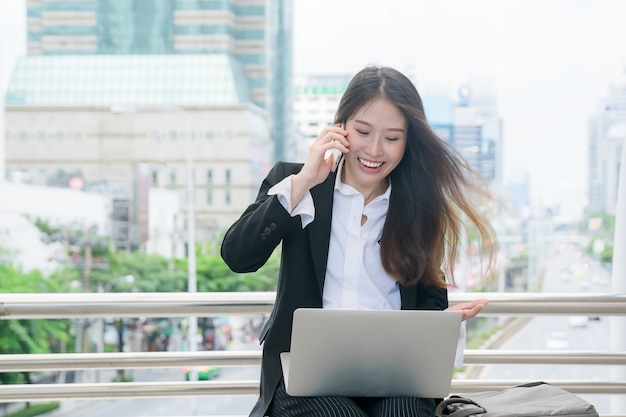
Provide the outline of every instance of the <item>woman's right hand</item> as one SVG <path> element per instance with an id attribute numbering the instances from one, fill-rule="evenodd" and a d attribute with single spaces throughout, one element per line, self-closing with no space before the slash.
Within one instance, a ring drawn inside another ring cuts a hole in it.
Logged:
<path id="1" fill-rule="evenodd" d="M 311 188 L 323 182 L 328 176 L 330 172 L 334 161 L 332 156 L 326 161 L 324 161 L 324 156 L 327 150 L 335 148 L 346 154 L 349 150 L 349 143 L 346 137 L 348 132 L 342 128 L 340 124 L 335 125 L 324 128 L 315 141 L 311 144 L 307 159 L 301 171 L 292 178 L 292 207 L 295 207 L 297 204 Z"/>

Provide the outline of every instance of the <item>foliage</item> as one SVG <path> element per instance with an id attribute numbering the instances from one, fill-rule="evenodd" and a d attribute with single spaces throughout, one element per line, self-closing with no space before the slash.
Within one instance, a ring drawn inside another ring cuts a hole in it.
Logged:
<path id="1" fill-rule="evenodd" d="M 466 349 L 478 349 L 482 348 L 489 339 L 496 333 L 502 329 L 502 326 L 498 325 L 494 325 L 476 334 L 474 334 L 472 338 L 467 342 Z"/>
<path id="2" fill-rule="evenodd" d="M 198 258 L 197 263 L 198 291 L 217 292 L 240 292 L 263 291 L 274 291 L 276 288 L 280 259 L 279 253 L 274 253 L 262 268 L 255 272 L 243 274 L 233 273 L 219 256 L 211 255 Z"/>
<path id="3" fill-rule="evenodd" d="M 107 292 L 133 291 L 146 292 L 186 292 L 188 287 L 188 259 L 178 259 L 170 260 L 159 255 L 153 255 L 137 252 L 127 252 L 110 248 L 105 256 L 108 262 L 108 269 L 95 269 L 90 272 L 91 291 L 97 291 L 98 287 L 105 288 Z M 265 265 L 256 272 L 244 274 L 233 273 L 217 253 L 202 254 L 197 252 L 196 268 L 197 292 L 230 292 L 273 291 L 276 287 L 280 260 L 280 256 L 278 252 L 272 255 Z M 54 278 L 66 288 L 68 282 L 79 280 L 82 273 L 75 268 L 73 274 L 69 271 L 59 272 Z M 130 275 L 134 277 L 133 282 L 126 282 L 121 278 Z"/>
<path id="4" fill-rule="evenodd" d="M 111 381 L 112 382 L 119 382 L 123 383 L 128 382 L 133 382 L 134 380 L 133 376 L 131 375 L 121 375 L 117 374 Z"/>
<path id="5" fill-rule="evenodd" d="M 109 248 L 106 256 L 108 260 L 109 268 L 102 270 L 93 270 L 91 278 L 92 291 L 96 291 L 99 285 L 103 288 L 107 288 L 107 292 L 133 291 L 146 292 L 178 292 L 185 291 L 187 287 L 186 278 L 186 272 L 177 268 L 170 268 L 168 259 L 159 255 L 154 255 L 137 252 L 129 252 Z M 119 279 L 129 275 L 133 276 L 134 280 L 129 282 Z"/>
<path id="6" fill-rule="evenodd" d="M 614 249 L 613 245 L 611 244 L 606 244 L 603 251 L 599 254 L 600 260 L 603 264 L 610 263 L 613 261 Z"/>
<path id="7" fill-rule="evenodd" d="M 598 229 L 590 232 L 592 236 L 585 248 L 585 252 L 591 255 L 595 255 L 594 251 L 594 247 L 597 240 L 600 240 L 604 242 L 604 248 L 601 252 L 597 254 L 598 260 L 604 265 L 610 265 L 613 261 L 613 241 L 615 233 L 615 215 L 604 212 L 596 212 L 587 214 L 581 225 L 581 229 L 587 232 L 589 231 L 589 225 L 592 219 L 596 220 L 600 220 Z"/>
<path id="8" fill-rule="evenodd" d="M 60 404 L 59 402 L 50 402 L 46 403 L 39 403 L 29 404 L 24 408 L 10 414 L 6 417 L 33 417 L 48 413 L 54 410 L 59 408 Z"/>
<path id="9" fill-rule="evenodd" d="M 61 236 L 63 231 L 61 227 L 52 225 L 46 220 L 38 217 L 34 219 L 27 217 L 39 230 L 43 235 L 49 238 L 53 236 Z"/>
<path id="10" fill-rule="evenodd" d="M 614 248 L 612 243 L 606 242 L 604 244 L 603 250 L 597 255 L 598 259 L 602 264 L 606 266 L 611 264 L 613 260 Z M 595 256 L 594 248 L 597 238 L 593 237 L 595 238 L 590 239 L 589 243 L 584 247 L 585 252 L 590 255 Z M 604 238 L 602 241 L 604 242 Z"/>
<path id="11" fill-rule="evenodd" d="M 58 349 L 68 341 L 70 321 L 66 320 L 53 320 L 32 319 L 28 320 L 0 320 L 0 354 L 22 354 L 51 353 Z M 0 265 L 0 275 L 2 279 L 0 283 L 0 293 L 46 293 L 59 291 L 59 287 L 54 280 L 45 278 L 38 270 L 25 273 L 6 265 Z M 29 382 L 30 377 L 28 372 L 22 373 L 0 373 L 0 383 L 4 384 L 8 383 Z"/>
<path id="12" fill-rule="evenodd" d="M 601 221 L 599 230 L 593 231 L 592 234 L 606 238 L 612 238 L 614 234 L 616 217 L 615 215 L 604 212 L 594 212 L 586 215 L 582 226 L 583 230 L 588 231 L 588 227 L 590 219 L 600 219 Z"/>
<path id="13" fill-rule="evenodd" d="M 65 265 L 65 266 L 58 267 L 55 271 L 54 270 L 48 279 L 49 282 L 55 286 L 55 290 L 50 292 L 71 292 L 77 282 L 80 282 L 82 275 L 82 271 L 80 271 L 75 267 L 71 265 Z"/>
<path id="14" fill-rule="evenodd" d="M 107 245 L 105 240 L 92 235 L 90 242 L 93 256 L 100 258 L 100 262 L 106 264 L 107 268 L 95 268 L 89 271 L 89 287 L 86 291 L 96 291 L 100 288 L 110 292 L 130 291 L 149 292 L 183 292 L 188 290 L 188 268 L 187 259 L 168 259 L 159 255 L 151 255 L 139 252 L 126 252 Z M 253 273 L 239 274 L 232 272 L 218 254 L 220 235 L 215 241 L 196 244 L 196 266 L 197 290 L 201 292 L 224 292 L 271 291 L 276 289 L 280 257 L 276 252 L 261 269 Z M 85 232 L 80 230 L 64 230 L 60 227 L 53 226 L 45 220 L 38 218 L 32 221 L 40 230 L 46 241 L 57 241 L 66 240 L 75 256 L 84 256 L 84 248 L 87 242 Z M 84 270 L 69 266 L 56 272 L 53 280 L 58 283 L 61 291 L 71 291 L 74 283 L 74 291 L 84 291 Z M 125 282 L 121 277 L 133 276 L 132 282 Z"/>
<path id="15" fill-rule="evenodd" d="M 90 246 L 91 250 L 91 254 L 94 259 L 104 258 L 108 252 L 109 243 L 109 239 L 96 234 L 96 229 L 84 230 L 53 225 L 47 220 L 38 217 L 34 218 L 26 217 L 40 230 L 44 243 L 57 242 L 63 242 L 68 246 L 69 250 L 68 256 L 79 258 L 85 256 L 85 247 Z"/>

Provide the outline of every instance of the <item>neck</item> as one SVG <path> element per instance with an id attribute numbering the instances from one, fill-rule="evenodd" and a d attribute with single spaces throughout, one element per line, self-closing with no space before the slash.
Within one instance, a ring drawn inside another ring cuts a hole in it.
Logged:
<path id="1" fill-rule="evenodd" d="M 369 190 L 360 190 L 364 197 L 364 205 L 366 205 L 378 196 L 383 194 L 386 190 L 388 186 L 389 182 L 387 178 L 376 185 L 373 189 Z"/>
<path id="2" fill-rule="evenodd" d="M 371 186 L 366 188 L 358 186 L 355 182 L 351 181 L 347 178 L 348 175 L 345 169 L 341 169 L 346 166 L 340 166 L 340 171 L 339 173 L 341 182 L 342 182 L 353 187 L 363 195 L 364 199 L 364 205 L 366 205 L 378 196 L 385 192 L 389 184 L 389 179 L 390 178 L 386 177 L 377 183 Z"/>

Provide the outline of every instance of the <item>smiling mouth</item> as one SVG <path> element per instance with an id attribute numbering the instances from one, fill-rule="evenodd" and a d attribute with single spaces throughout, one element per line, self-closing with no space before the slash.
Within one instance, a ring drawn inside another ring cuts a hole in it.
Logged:
<path id="1" fill-rule="evenodd" d="M 375 169 L 380 167 L 385 163 L 383 162 L 377 162 L 369 161 L 359 158 L 358 157 L 359 162 L 364 166 L 371 169 Z"/>

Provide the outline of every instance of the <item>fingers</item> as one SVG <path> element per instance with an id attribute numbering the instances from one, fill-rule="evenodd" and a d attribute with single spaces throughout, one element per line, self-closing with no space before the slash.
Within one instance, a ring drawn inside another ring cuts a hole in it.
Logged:
<path id="1" fill-rule="evenodd" d="M 485 306 L 481 304 L 478 304 L 469 309 L 465 309 L 462 311 L 463 319 L 464 320 L 475 317 L 483 308 Z"/>
<path id="2" fill-rule="evenodd" d="M 461 312 L 462 316 L 462 320 L 466 320 L 474 317 L 488 304 L 488 300 L 484 299 L 478 299 L 470 302 L 458 304 L 454 306 L 448 308 L 447 311 L 457 311 Z"/>
<path id="3" fill-rule="evenodd" d="M 481 308 L 488 304 L 488 300 L 484 299 L 476 299 L 466 304 L 468 304 L 472 307 L 480 306 Z"/>
<path id="4" fill-rule="evenodd" d="M 316 142 L 320 144 L 333 144 L 333 142 L 337 142 L 342 145 L 347 150 L 349 143 L 346 138 L 348 132 L 342 128 L 340 124 L 335 124 L 337 125 L 325 127 L 317 138 Z"/>
<path id="5" fill-rule="evenodd" d="M 335 162 L 338 160 L 342 153 L 347 153 L 349 144 L 346 138 L 348 132 L 341 128 L 340 124 L 336 124 L 325 128 L 321 131 L 316 140 L 310 145 L 307 159 L 302 169 L 298 174 L 299 178 L 298 182 L 308 189 L 320 183 L 327 178 L 333 167 Z M 337 150 L 337 156 L 333 158 L 332 156 L 326 158 L 327 151 Z"/>
<path id="6" fill-rule="evenodd" d="M 330 170 L 340 158 L 342 154 L 348 152 L 349 143 L 346 137 L 348 132 L 341 127 L 339 123 L 335 125 L 324 128 L 316 140 L 310 145 L 308 162 L 310 167 L 317 166 L 321 162 L 321 166 Z"/>

